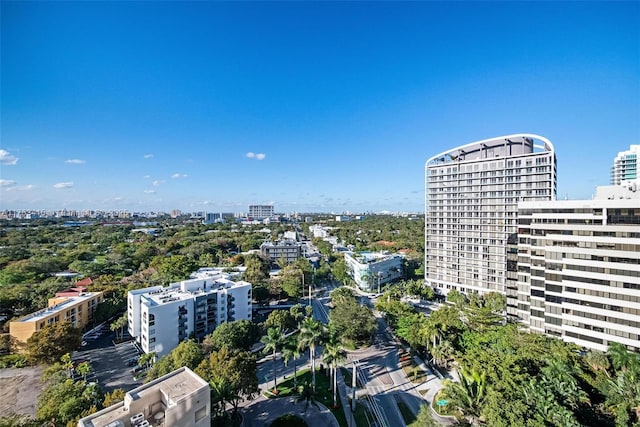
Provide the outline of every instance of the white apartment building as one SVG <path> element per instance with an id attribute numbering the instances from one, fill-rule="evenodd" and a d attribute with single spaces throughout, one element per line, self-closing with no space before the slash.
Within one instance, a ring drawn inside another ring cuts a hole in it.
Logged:
<path id="1" fill-rule="evenodd" d="M 128 331 L 135 338 L 146 353 L 154 352 L 159 356 L 167 354 L 182 341 L 188 338 L 202 339 L 221 323 L 245 319 L 252 320 L 252 284 L 242 281 L 233 282 L 226 273 L 202 272 L 195 278 L 171 284 L 166 287 L 157 286 L 128 292 Z"/>
<path id="2" fill-rule="evenodd" d="M 638 157 L 640 154 L 640 145 L 630 145 L 629 150 L 619 152 L 614 159 L 611 169 L 611 185 L 618 185 L 625 181 L 635 181 L 640 183 L 640 175 L 638 175 Z"/>
<path id="3" fill-rule="evenodd" d="M 324 238 L 329 237 L 330 233 L 328 228 L 324 226 L 318 224 L 314 224 L 314 225 L 309 226 L 309 230 L 313 237 L 316 238 Z"/>
<path id="4" fill-rule="evenodd" d="M 127 392 L 123 401 L 115 404 L 79 420 L 78 427 L 126 427 L 130 426 L 143 427 L 151 426 L 184 427 L 207 427 L 211 426 L 210 401 L 210 385 L 187 367 L 182 367 L 168 374 Z"/>
<path id="5" fill-rule="evenodd" d="M 425 279 L 439 294 L 445 294 L 454 289 L 464 293 L 507 292 L 507 240 L 517 232 L 517 203 L 525 200 L 534 201 L 556 200 L 556 159 L 553 146 L 548 139 L 533 134 L 514 134 L 475 142 L 445 151 L 427 160 L 425 168 Z M 516 280 L 515 274 L 512 279 L 514 287 Z"/>
<path id="6" fill-rule="evenodd" d="M 385 252 L 358 252 L 356 253 L 345 253 L 344 258 L 349 274 L 360 289 L 371 292 L 378 291 L 379 288 L 386 283 L 399 279 L 403 277 L 403 270 L 402 268 L 403 256 L 398 254 L 389 254 Z"/>
<path id="7" fill-rule="evenodd" d="M 634 187 L 608 186 L 598 188 L 595 200 L 524 202 L 519 205 L 517 255 L 517 305 L 508 306 L 509 314 L 528 325 L 532 331 L 549 334 L 584 347 L 606 351 L 610 342 L 620 342 L 635 351 L 640 351 L 640 191 Z"/>
<path id="8" fill-rule="evenodd" d="M 249 205 L 249 209 L 248 216 L 256 220 L 260 220 L 273 217 L 274 215 L 274 205 Z"/>

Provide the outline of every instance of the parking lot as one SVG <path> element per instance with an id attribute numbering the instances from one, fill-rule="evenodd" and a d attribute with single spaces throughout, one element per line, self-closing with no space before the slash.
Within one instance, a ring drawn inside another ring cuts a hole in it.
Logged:
<path id="1" fill-rule="evenodd" d="M 73 359 L 79 361 L 89 360 L 95 374 L 95 379 L 105 392 L 110 392 L 117 388 L 121 388 L 127 391 L 140 385 L 141 381 L 135 380 L 131 371 L 132 367 L 127 364 L 132 358 L 138 356 L 139 352 L 132 341 L 125 342 L 114 345 L 115 333 L 110 331 L 108 327 L 101 328 L 100 336 L 96 338 L 85 338 L 86 344 L 78 351 L 74 352 Z M 89 379 L 94 380 L 93 375 Z"/>

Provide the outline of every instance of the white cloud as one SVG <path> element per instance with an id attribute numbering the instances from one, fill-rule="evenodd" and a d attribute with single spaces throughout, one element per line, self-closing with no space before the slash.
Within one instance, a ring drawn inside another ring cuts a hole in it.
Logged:
<path id="1" fill-rule="evenodd" d="M 73 187 L 74 183 L 72 182 L 60 182 L 62 183 L 57 183 L 52 186 L 55 188 L 60 189 L 69 188 Z"/>
<path id="2" fill-rule="evenodd" d="M 146 159 L 152 158 L 155 156 L 152 154 L 146 154 L 142 157 Z"/>
<path id="3" fill-rule="evenodd" d="M 147 194 L 153 194 L 157 192 L 154 190 L 144 190 L 144 193 Z"/>
<path id="4" fill-rule="evenodd" d="M 86 162 L 85 160 L 75 159 L 68 159 L 70 160 L 65 160 L 65 163 L 72 164 L 85 164 Z"/>
<path id="5" fill-rule="evenodd" d="M 148 179 L 152 177 L 149 175 L 144 175 L 143 179 L 144 177 L 144 179 Z"/>
<path id="6" fill-rule="evenodd" d="M 171 174 L 171 178 L 176 179 L 181 178 L 185 178 L 189 175 L 185 174 L 175 173 L 172 176 Z"/>
<path id="7" fill-rule="evenodd" d="M 165 182 L 162 180 L 154 180 L 152 183 L 152 185 L 158 187 L 156 186 L 160 186 L 163 183 Z"/>
<path id="8" fill-rule="evenodd" d="M 16 185 L 16 181 L 1 179 L 0 180 L 0 187 L 5 188 L 13 187 Z"/>
<path id="9" fill-rule="evenodd" d="M 266 156 L 266 154 L 262 153 L 258 153 L 248 152 L 246 155 L 246 157 L 251 158 L 253 158 L 257 160 L 263 160 Z"/>
<path id="10" fill-rule="evenodd" d="M 7 151 L 2 149 L 0 149 L 0 164 L 7 165 L 13 165 L 17 164 L 18 158 L 12 155 Z"/>

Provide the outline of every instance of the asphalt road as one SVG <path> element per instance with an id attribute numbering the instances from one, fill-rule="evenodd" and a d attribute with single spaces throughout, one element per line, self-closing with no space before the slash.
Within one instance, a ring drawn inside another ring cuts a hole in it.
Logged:
<path id="1" fill-rule="evenodd" d="M 379 425 L 389 427 L 401 427 L 406 425 L 398 407 L 398 402 L 403 402 L 416 414 L 425 402 L 415 389 L 415 385 L 411 383 L 400 366 L 398 352 L 401 347 L 390 333 L 384 319 L 378 317 L 378 329 L 374 338 L 374 344 L 367 348 L 349 353 L 348 359 L 343 366 L 350 368 L 351 362 L 355 360 L 359 362 L 359 374 L 364 380 L 369 396 L 368 400 L 371 411 L 378 415 Z M 331 301 L 327 294 L 335 287 L 331 286 L 325 289 L 319 289 L 312 301 L 314 319 L 328 324 L 328 315 L 329 309 L 326 305 Z M 258 368 L 258 375 L 262 390 L 273 386 L 273 365 L 270 357 L 263 358 Z M 259 413 L 254 407 L 261 399 L 247 403 L 245 410 L 252 414 L 253 426 L 267 425 L 267 413 Z M 277 363 L 277 377 L 293 374 L 292 362 L 288 367 L 284 367 L 278 354 Z M 373 306 L 370 298 L 366 296 L 359 296 L 359 302 L 364 305 Z M 298 362 L 298 367 L 308 364 L 308 351 Z M 321 359 L 322 348 L 318 348 L 316 352 L 318 356 L 318 363 Z M 290 412 L 287 403 L 283 409 L 283 413 Z M 309 425 L 324 425 L 317 422 Z M 345 393 L 346 389 L 340 392 Z"/>

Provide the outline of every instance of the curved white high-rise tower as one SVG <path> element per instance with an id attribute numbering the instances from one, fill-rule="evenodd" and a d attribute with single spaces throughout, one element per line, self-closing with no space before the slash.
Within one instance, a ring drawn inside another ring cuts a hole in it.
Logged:
<path id="1" fill-rule="evenodd" d="M 483 293 L 495 291 L 507 294 L 508 303 L 517 303 L 517 274 L 516 270 L 517 252 L 517 205 L 519 201 L 556 200 L 556 159 L 552 143 L 546 138 L 531 134 L 514 134 L 475 142 L 451 149 L 431 157 L 425 164 L 425 279 L 438 293 L 445 294 L 454 289 L 466 293 L 474 292 Z"/>

